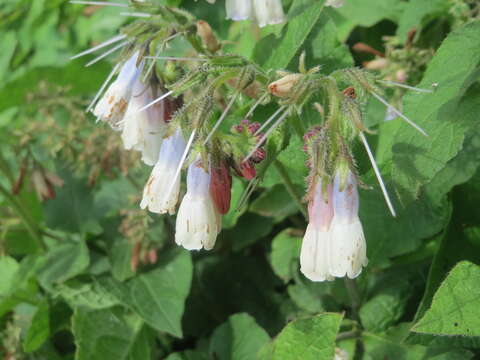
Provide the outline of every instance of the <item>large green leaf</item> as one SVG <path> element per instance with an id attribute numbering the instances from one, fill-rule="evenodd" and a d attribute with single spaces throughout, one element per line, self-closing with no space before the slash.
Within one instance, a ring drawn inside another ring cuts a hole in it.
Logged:
<path id="1" fill-rule="evenodd" d="M 189 253 L 180 249 L 164 253 L 158 258 L 157 268 L 134 278 L 125 283 L 120 283 L 112 279 L 101 282 L 106 289 L 117 297 L 119 301 L 133 310 L 148 324 L 157 330 L 166 332 L 177 337 L 182 337 L 181 321 L 185 306 L 185 300 L 190 290 L 192 275 L 192 261 Z"/>
<path id="2" fill-rule="evenodd" d="M 442 335 L 447 335 L 480 336 L 480 267 L 469 262 L 460 262 L 452 271 L 440 287 L 433 298 L 432 305 L 422 318 L 413 326 L 412 331 L 422 333 L 426 333 Z"/>
<path id="3" fill-rule="evenodd" d="M 298 260 L 300 253 L 301 243 L 302 239 L 297 234 L 293 235 L 293 229 L 286 229 L 277 235 L 272 242 L 272 249 L 270 257 L 270 262 L 275 274 L 281 278 L 285 283 L 292 279 L 299 265 Z"/>
<path id="4" fill-rule="evenodd" d="M 84 241 L 80 241 L 76 243 L 65 243 L 52 248 L 45 256 L 42 261 L 42 265 L 38 270 L 37 276 L 41 284 L 48 289 L 53 285 L 61 283 L 78 275 L 85 271 L 90 263 L 90 259 L 88 249 Z"/>
<path id="5" fill-rule="evenodd" d="M 306 360 L 330 360 L 334 358 L 335 350 L 335 339 L 342 319 L 342 315 L 334 313 L 324 313 L 311 318 L 296 320 L 287 325 L 271 344 L 268 345 L 268 348 L 263 350 L 262 353 L 264 359 L 279 360 L 295 360 L 299 359 Z"/>
<path id="6" fill-rule="evenodd" d="M 405 113 L 426 130 L 430 137 L 425 138 L 414 129 L 406 124 L 402 124 L 394 138 L 392 176 L 395 180 L 399 192 L 408 200 L 418 196 L 421 186 L 427 183 L 461 150 L 465 135 L 477 115 L 475 99 L 466 99 L 462 103 L 462 98 L 469 88 L 477 79 L 480 72 L 480 54 L 477 50 L 480 46 L 480 22 L 474 22 L 450 34 L 444 42 L 429 65 L 425 76 L 419 87 L 428 87 L 435 82 L 439 84 L 437 90 L 430 94 L 411 94 L 405 98 Z"/>
<path id="7" fill-rule="evenodd" d="M 231 316 L 226 323 L 222 324 L 214 331 L 210 341 L 210 353 L 213 358 L 220 360 L 248 360 L 255 359 L 259 351 L 270 339 L 269 335 L 256 323 L 254 318 L 245 313 L 239 313 Z"/>
<path id="8" fill-rule="evenodd" d="M 469 351 L 461 349 L 455 349 L 443 347 L 438 348 L 434 347 L 428 347 L 417 345 L 405 345 L 402 341 L 408 331 L 408 324 L 401 324 L 399 327 L 393 328 L 386 333 L 376 334 L 365 332 L 362 337 L 364 348 L 364 360 L 380 360 L 391 359 L 414 360 L 467 360 L 472 358 L 473 354 Z"/>
<path id="9" fill-rule="evenodd" d="M 72 322 L 72 329 L 77 347 L 75 360 L 149 360 L 144 355 L 149 353 L 148 348 L 141 351 L 138 347 L 142 345 L 145 347 L 150 345 L 145 343 L 142 334 L 143 321 L 134 314 L 129 314 L 120 308 L 116 308 L 100 310 L 90 310 L 80 307 L 75 310 Z"/>
<path id="10" fill-rule="evenodd" d="M 274 68 L 279 69 L 287 67 L 292 59 L 301 47 L 318 20 L 323 8 L 324 0 L 295 0 L 288 14 L 288 22 L 281 34 L 277 39 L 273 33 L 260 40 L 254 50 L 254 57 L 256 61 L 262 64 L 265 69 Z"/>
<path id="11" fill-rule="evenodd" d="M 27 353 L 34 351 L 41 347 L 50 335 L 50 319 L 49 306 L 48 302 L 45 301 L 40 304 L 35 313 L 32 319 L 31 324 L 27 331 L 23 345 L 24 349 Z"/>

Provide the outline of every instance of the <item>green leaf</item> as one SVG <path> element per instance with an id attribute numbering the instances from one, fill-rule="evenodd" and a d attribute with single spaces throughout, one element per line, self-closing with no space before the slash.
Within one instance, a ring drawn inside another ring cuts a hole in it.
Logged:
<path id="1" fill-rule="evenodd" d="M 388 333 L 374 334 L 365 332 L 362 337 L 365 349 L 365 354 L 363 359 L 368 360 L 400 359 L 405 360 L 467 360 L 472 358 L 473 354 L 469 351 L 461 349 L 426 347 L 418 345 L 412 346 L 403 344 L 403 340 L 408 332 L 408 324 L 402 324 L 396 328 L 392 329 Z"/>
<path id="2" fill-rule="evenodd" d="M 64 298 L 67 303 L 73 308 L 79 307 L 83 307 L 94 310 L 107 308 L 120 305 L 120 301 L 103 287 L 94 278 L 93 282 L 86 282 L 73 280 L 66 283 L 61 284 L 55 288 L 55 293 Z"/>
<path id="3" fill-rule="evenodd" d="M 38 68 L 27 73 L 20 78 L 7 84 L 0 91 L 0 112 L 14 106 L 20 106 L 25 103 L 27 94 L 32 91 L 33 86 L 43 80 L 61 86 L 68 86 L 72 88 L 71 95 L 87 94 L 91 93 L 100 87 L 102 83 L 109 72 L 110 66 L 106 63 L 100 63 L 86 69 L 81 62 L 73 62 L 63 68 L 47 67 Z"/>
<path id="4" fill-rule="evenodd" d="M 280 222 L 285 218 L 298 212 L 298 208 L 297 206 L 284 186 L 280 184 L 276 184 L 275 186 L 267 190 L 251 203 L 250 210 L 251 211 L 265 217 L 270 217 L 274 218 L 275 222 Z M 304 187 L 296 186 L 297 193 L 302 193 Z"/>
<path id="5" fill-rule="evenodd" d="M 23 344 L 24 351 L 28 353 L 32 352 L 40 348 L 50 336 L 50 330 L 49 305 L 47 301 L 45 301 L 40 304 L 35 313 L 32 319 L 31 324 L 26 334 Z"/>
<path id="6" fill-rule="evenodd" d="M 291 280 L 297 271 L 298 266 L 298 262 L 302 240 L 300 236 L 296 235 L 293 235 L 293 229 L 286 229 L 280 233 L 273 239 L 270 260 L 271 265 L 276 275 L 280 277 L 285 283 Z"/>
<path id="7" fill-rule="evenodd" d="M 0 298 L 8 294 L 13 284 L 14 278 L 19 266 L 16 260 L 8 256 L 2 256 L 0 259 L 0 277 L 3 281 L 0 281 Z"/>
<path id="8" fill-rule="evenodd" d="M 88 187 L 85 180 L 81 180 L 73 177 L 70 170 L 63 170 L 59 172 L 60 177 L 64 180 L 65 184 L 62 188 L 57 189 L 56 198 L 49 201 L 44 205 L 44 209 L 47 225 L 52 228 L 59 229 L 71 232 L 92 233 L 96 234 L 102 231 L 99 222 L 100 215 L 94 205 L 94 198 L 92 189 Z"/>
<path id="9" fill-rule="evenodd" d="M 275 68 L 277 69 L 286 68 L 292 59 L 301 47 L 318 20 L 323 8 L 324 1 L 319 0 L 315 1 L 307 0 L 295 0 L 288 14 L 288 23 L 284 28 L 279 38 L 276 38 L 274 34 L 270 34 L 266 37 L 259 41 L 254 50 L 254 57 L 256 61 L 262 64 L 265 69 Z"/>
<path id="10" fill-rule="evenodd" d="M 224 231 L 219 235 L 218 243 L 222 243 L 224 241 L 228 241 L 231 245 L 234 251 L 239 251 L 253 244 L 257 241 L 271 232 L 273 226 L 273 222 L 271 219 L 251 213 L 246 213 L 239 219 L 235 228 Z"/>
<path id="11" fill-rule="evenodd" d="M 421 31 L 423 26 L 437 17 L 447 14 L 451 4 L 444 0 L 428 0 L 430 1 L 410 2 L 407 4 L 398 24 L 397 33 L 400 42 L 405 43 L 409 32 L 415 29 L 419 34 Z"/>
<path id="12" fill-rule="evenodd" d="M 88 268 L 90 261 L 88 249 L 84 241 L 80 241 L 76 243 L 68 243 L 59 245 L 49 250 L 42 261 L 43 265 L 38 270 L 37 276 L 41 284 L 48 289 L 54 284 L 61 283 L 82 273 Z"/>
<path id="13" fill-rule="evenodd" d="M 123 238 L 118 238 L 114 240 L 111 250 L 108 254 L 112 269 L 112 274 L 116 280 L 120 281 L 124 281 L 133 277 L 135 274 L 132 269 L 131 264 L 131 257 L 133 252 L 134 244 L 127 239 Z"/>
<path id="14" fill-rule="evenodd" d="M 414 280 L 413 276 L 408 273 L 408 269 L 404 269 L 400 272 L 392 272 L 382 278 L 376 286 L 376 290 L 371 298 L 363 304 L 359 312 L 360 318 L 365 329 L 372 332 L 378 332 L 386 330 L 393 325 L 403 316 L 409 299 L 414 291 L 412 284 Z M 414 276 L 418 277 L 418 273 L 415 271 Z"/>
<path id="15" fill-rule="evenodd" d="M 444 335 L 480 336 L 480 267 L 469 262 L 460 262 L 452 271 L 440 287 L 433 298 L 432 305 L 419 322 L 413 326 L 412 331 L 417 332 Z"/>
<path id="16" fill-rule="evenodd" d="M 124 304 L 133 310 L 148 324 L 158 331 L 163 331 L 177 337 L 182 337 L 181 319 L 184 311 L 186 298 L 189 293 L 193 271 L 190 253 L 181 249 L 175 249 L 161 255 L 157 262 L 157 268 L 134 278 L 122 284 L 113 280 L 102 282 L 103 286 Z"/>
<path id="17" fill-rule="evenodd" d="M 397 20 L 401 14 L 406 4 L 397 0 L 384 0 L 380 1 L 376 0 L 365 0 L 361 1 L 345 1 L 345 5 L 338 9 L 333 10 L 332 13 L 338 28 L 338 35 L 341 40 L 346 40 L 354 28 L 358 26 L 369 27 L 374 25 L 384 19 Z"/>
<path id="18" fill-rule="evenodd" d="M 80 307 L 75 310 L 72 322 L 72 329 L 77 347 L 75 360 L 145 360 L 149 359 L 136 356 L 132 356 L 133 352 L 142 354 L 137 347 L 137 340 L 144 340 L 139 338 L 143 324 L 142 320 L 137 316 L 130 313 L 126 313 L 122 308 L 116 308 L 100 310 L 90 310 Z M 142 353 L 148 353 L 147 349 Z"/>
<path id="19" fill-rule="evenodd" d="M 478 34 L 480 30 L 480 22 L 474 22 L 451 33 L 444 42 L 429 65 L 420 87 L 428 87 L 435 82 L 439 84 L 437 90 L 431 94 L 410 94 L 405 99 L 405 113 L 428 133 L 429 137 L 425 138 L 414 129 L 406 124 L 402 124 L 394 137 L 392 178 L 396 180 L 397 190 L 408 200 L 417 196 L 421 186 L 429 182 L 461 149 L 469 124 L 473 124 L 477 116 L 476 108 L 477 100 L 467 98 L 462 103 L 462 97 L 473 83 L 477 80 L 480 69 L 480 54 L 477 50 L 480 46 L 480 38 Z"/>
<path id="20" fill-rule="evenodd" d="M 294 360 L 298 359 L 307 360 L 333 360 L 335 352 L 335 339 L 342 320 L 342 315 L 334 313 L 324 313 L 311 318 L 296 320 L 287 325 L 269 346 L 270 348 L 265 359 L 278 360 Z"/>
<path id="21" fill-rule="evenodd" d="M 256 323 L 254 318 L 245 313 L 242 313 L 233 315 L 223 324 L 218 327 L 212 335 L 210 342 L 210 353 L 211 357 L 220 360 L 246 360 L 255 359 L 258 352 L 270 339 L 269 335 Z"/>

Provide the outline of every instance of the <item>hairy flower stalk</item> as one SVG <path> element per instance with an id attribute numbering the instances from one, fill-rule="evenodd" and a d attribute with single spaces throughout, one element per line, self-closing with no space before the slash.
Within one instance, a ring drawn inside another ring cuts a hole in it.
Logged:
<path id="1" fill-rule="evenodd" d="M 267 25 L 279 24 L 285 21 L 285 18 L 281 1 L 279 0 L 226 0 L 226 6 L 227 18 L 235 21 L 248 20 L 255 20 L 261 28 Z"/>
<path id="2" fill-rule="evenodd" d="M 361 273 L 363 267 L 367 265 L 368 261 L 366 255 L 366 243 L 361 222 L 358 216 L 359 200 L 356 177 L 350 169 L 338 169 L 336 172 L 333 187 L 333 208 L 334 214 L 331 226 L 331 239 L 329 251 L 329 271 L 332 276 L 355 278 Z"/>
<path id="3" fill-rule="evenodd" d="M 110 85 L 105 94 L 100 100 L 93 111 L 94 115 L 100 120 L 109 123 L 112 128 L 116 130 L 122 130 L 121 121 L 125 114 L 132 92 L 134 83 L 140 74 L 143 67 L 143 60 L 137 68 L 137 64 L 139 53 L 137 52 L 129 59 L 128 59 L 122 67 L 116 80 Z"/>
<path id="4" fill-rule="evenodd" d="M 167 213 L 174 214 L 178 199 L 180 187 L 180 177 L 176 177 L 175 173 L 181 161 L 186 145 L 181 131 L 178 127 L 174 134 L 164 139 L 161 146 L 158 160 L 144 189 L 143 198 L 140 205 L 142 209 L 147 209 L 152 212 L 162 214 Z"/>
<path id="5" fill-rule="evenodd" d="M 220 216 L 214 205 L 210 191 L 211 177 L 208 169 L 205 169 L 201 161 L 197 159 L 189 167 L 187 177 L 187 192 L 182 201 L 177 215 L 175 240 L 177 244 L 189 250 L 202 250 L 200 249 L 210 250 L 214 247 L 217 236 L 221 229 Z"/>

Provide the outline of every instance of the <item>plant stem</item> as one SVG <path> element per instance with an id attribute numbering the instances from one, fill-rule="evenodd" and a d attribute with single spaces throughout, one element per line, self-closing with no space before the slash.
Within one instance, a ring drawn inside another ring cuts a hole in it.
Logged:
<path id="1" fill-rule="evenodd" d="M 350 330 L 352 331 L 347 331 L 339 333 L 338 334 L 336 338 L 337 343 L 339 341 L 355 338 L 357 337 L 361 334 L 359 331 L 355 330 Z"/>
<path id="2" fill-rule="evenodd" d="M 357 284 L 355 279 L 349 279 L 347 276 L 345 279 L 345 285 L 349 296 L 351 301 L 352 315 L 353 318 L 360 323 L 360 319 L 359 314 L 358 312 L 361 305 L 361 300 Z"/>
<path id="3" fill-rule="evenodd" d="M 302 202 L 301 198 L 297 193 L 294 185 L 291 180 L 289 175 L 284 166 L 278 159 L 274 160 L 274 165 L 278 173 L 282 179 L 285 186 L 290 196 L 291 196 L 298 208 L 305 218 L 307 218 L 307 213 L 304 205 Z"/>
<path id="4" fill-rule="evenodd" d="M 38 245 L 40 249 L 45 250 L 46 248 L 41 238 L 39 229 L 32 219 L 31 219 L 23 208 L 22 204 L 6 189 L 0 184 L 0 192 L 16 211 L 18 215 L 24 224 L 27 230 Z"/>

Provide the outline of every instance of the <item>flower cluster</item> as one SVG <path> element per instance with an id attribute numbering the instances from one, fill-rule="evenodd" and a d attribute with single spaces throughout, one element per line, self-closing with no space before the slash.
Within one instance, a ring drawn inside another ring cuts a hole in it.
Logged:
<path id="1" fill-rule="evenodd" d="M 371 96 L 391 107 L 383 97 L 376 78 L 366 71 L 356 68 L 339 70 L 331 74 L 321 74 L 319 66 L 306 70 L 304 53 L 300 58 L 298 73 L 264 71 L 257 65 L 240 56 L 223 54 L 209 24 L 172 10 L 176 15 L 187 17 L 164 33 L 161 28 L 149 39 L 148 26 L 142 36 L 138 36 L 138 28 L 131 35 L 119 36 L 130 44 L 112 74 L 119 74 L 97 103 L 90 106 L 99 121 L 107 122 L 115 131 L 120 131 L 125 149 L 141 152 L 144 164 L 154 167 L 144 189 L 140 207 L 156 214 L 175 214 L 182 190 L 182 170 L 187 169 L 185 194 L 180 202 L 176 219 L 175 242 L 188 250 L 213 249 L 221 226 L 221 217 L 230 210 L 232 173 L 249 181 L 244 199 L 254 190 L 269 166 L 288 141 L 291 134 L 282 126 L 290 119 L 301 118 L 303 109 L 312 105 L 313 94 L 320 96 L 324 105 L 314 104 L 319 111 L 318 120 L 305 135 L 297 130 L 297 135 L 304 136 L 309 171 L 307 196 L 309 221 L 304 238 L 300 258 L 302 272 L 313 281 L 332 280 L 336 277 L 356 278 L 367 264 L 366 242 L 359 216 L 358 180 L 352 150 L 354 141 L 358 139 L 364 145 L 391 213 L 395 217 L 395 211 L 364 134 L 369 131 L 364 125 L 362 108 Z M 227 0 L 227 14 L 232 19 L 254 19 L 261 25 L 283 21 L 283 9 L 279 0 Z M 165 43 L 177 36 L 184 36 L 198 53 L 197 58 L 163 57 L 159 55 Z M 279 104 L 277 110 L 261 124 L 250 120 L 257 107 L 269 103 Z M 234 122 L 230 132 L 223 131 L 222 122 L 240 118 L 244 120 Z M 425 135 L 424 131 L 404 115 L 392 107 L 400 117 Z M 183 61 L 197 61 L 199 65 L 193 68 L 180 65 Z M 242 104 L 252 99 L 252 107 L 245 113 Z M 157 67 L 157 60 L 173 61 L 162 68 Z M 341 6 L 342 1 L 328 1 L 328 6 Z M 152 43 L 163 45 L 152 49 Z M 166 75 L 168 68 L 175 69 Z M 145 54 L 157 53 L 154 57 Z"/>

